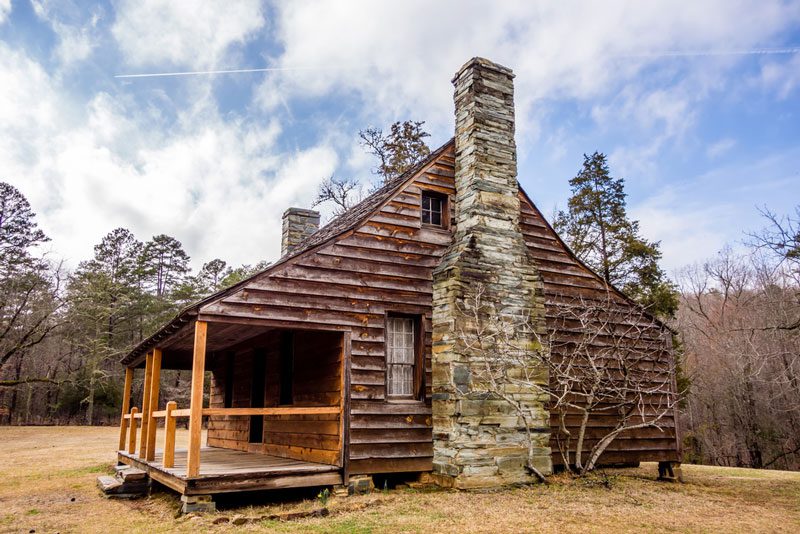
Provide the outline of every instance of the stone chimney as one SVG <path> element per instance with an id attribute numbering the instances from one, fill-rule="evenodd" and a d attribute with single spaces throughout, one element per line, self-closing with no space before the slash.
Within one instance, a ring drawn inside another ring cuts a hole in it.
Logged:
<path id="1" fill-rule="evenodd" d="M 542 282 L 519 227 L 520 205 L 517 175 L 512 70 L 481 58 L 473 58 L 460 69 L 453 80 L 455 88 L 455 234 L 453 242 L 433 274 L 433 399 L 434 475 L 440 484 L 459 488 L 484 487 L 530 482 L 537 480 L 525 467 L 528 457 L 526 428 L 510 404 L 475 383 L 487 351 L 477 351 L 469 341 L 476 325 L 464 311 L 477 287 L 483 287 L 482 304 L 486 322 L 482 327 L 499 329 L 501 324 L 520 324 L 522 317 L 529 318 L 532 328 L 514 328 L 511 341 L 513 346 L 525 350 L 538 347 L 537 338 L 532 331 L 544 332 L 544 303 Z M 546 396 L 510 386 L 502 392 L 523 402 L 534 413 L 533 436 L 534 466 L 546 475 L 552 471 L 549 443 L 549 415 L 545 406 Z M 547 369 L 537 369 L 536 376 L 544 383 L 548 380 Z M 489 357 L 498 350 L 489 348 Z"/>
<path id="2" fill-rule="evenodd" d="M 283 214 L 282 240 L 281 249 L 281 256 L 291 253 L 296 247 L 312 234 L 319 230 L 320 215 L 317 211 L 293 207 L 287 209 Z"/>

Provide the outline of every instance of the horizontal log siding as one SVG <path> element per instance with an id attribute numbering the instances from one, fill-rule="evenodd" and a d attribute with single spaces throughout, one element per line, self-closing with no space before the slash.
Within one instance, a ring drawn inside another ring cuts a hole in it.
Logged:
<path id="1" fill-rule="evenodd" d="M 432 271 L 452 238 L 450 232 L 420 225 L 420 193 L 426 189 L 450 195 L 452 208 L 454 162 L 452 148 L 420 173 L 361 226 L 315 249 L 308 251 L 248 283 L 243 289 L 203 308 L 201 315 L 267 321 L 286 327 L 350 330 L 352 336 L 351 357 L 350 472 L 354 474 L 428 470 L 432 467 L 432 436 L 430 403 Z M 560 296 L 603 299 L 603 285 L 597 277 L 573 259 L 546 224 L 541 214 L 523 195 L 521 227 L 531 252 L 541 269 L 547 300 L 551 304 Z M 391 311 L 423 316 L 425 335 L 425 401 L 411 404 L 387 402 L 385 398 L 385 358 L 384 335 L 385 314 Z M 625 448 L 626 440 L 620 440 L 610 450 L 607 461 L 616 463 L 674 458 L 674 431 L 662 433 L 642 432 L 630 437 L 636 439 L 636 447 Z M 607 417 L 591 421 L 592 436 L 613 424 Z"/>
<path id="2" fill-rule="evenodd" d="M 264 416 L 262 443 L 249 443 L 251 418 L 247 416 L 212 416 L 208 418 L 208 445 L 252 452 L 259 452 L 282 457 L 341 466 L 341 449 L 340 414 L 322 414 L 318 415 L 296 415 Z M 341 398 L 342 334 L 338 332 L 320 332 L 296 331 L 294 335 L 295 355 L 293 390 L 294 406 L 338 406 Z M 250 407 L 252 380 L 253 358 L 257 350 L 263 352 L 266 359 L 264 406 L 278 406 L 280 382 L 279 371 L 280 330 L 275 330 L 245 343 L 245 347 L 231 352 L 235 359 L 233 389 L 233 407 Z M 222 357 L 212 371 L 210 407 L 224 408 L 225 376 L 225 358 Z"/>
<path id="3" fill-rule="evenodd" d="M 545 222 L 541 212 L 522 194 L 520 226 L 529 249 L 539 268 L 544 284 L 548 325 L 552 327 L 557 319 L 560 327 L 557 338 L 557 344 L 579 339 L 578 325 L 568 320 L 558 319 L 557 303 L 581 298 L 585 301 L 604 302 L 607 296 L 603 281 L 576 261 Z M 630 463 L 645 461 L 678 460 L 675 422 L 673 416 L 661 421 L 665 429 L 639 429 L 621 434 L 609 447 L 599 462 L 606 464 Z M 652 348 L 654 356 L 659 361 L 671 363 L 672 355 L 664 338 L 665 332 L 656 327 L 636 341 L 636 345 Z M 585 450 L 589 450 L 596 441 L 613 429 L 617 420 L 616 416 L 593 416 L 589 422 Z M 555 464 L 564 463 L 558 451 L 557 431 L 558 427 L 557 417 L 551 417 L 553 460 Z M 566 417 L 566 427 L 576 436 L 580 418 L 576 414 Z M 614 296 L 618 305 L 632 306 L 621 297 Z M 597 343 L 604 343 L 604 337 L 598 337 Z M 621 332 L 626 325 L 620 325 Z"/>
<path id="4" fill-rule="evenodd" d="M 315 250 L 307 252 L 247 284 L 243 289 L 203 308 L 200 312 L 205 315 L 269 320 L 285 327 L 351 330 L 351 366 L 350 473 L 366 473 L 430 470 L 432 466 L 432 433 L 430 412 L 432 272 L 452 238 L 448 230 L 422 226 L 420 208 L 422 190 L 433 190 L 446 194 L 453 194 L 453 154 L 451 149 L 416 176 L 403 191 L 399 192 L 361 226 Z M 425 377 L 425 401 L 413 403 L 386 402 L 386 362 L 384 340 L 385 317 L 390 311 L 421 316 L 424 331 Z M 278 446 L 293 447 L 298 436 L 286 432 L 279 439 L 269 434 L 268 452 L 275 454 Z M 333 437 L 334 424 L 321 424 L 318 445 L 321 449 L 334 446 Z"/>

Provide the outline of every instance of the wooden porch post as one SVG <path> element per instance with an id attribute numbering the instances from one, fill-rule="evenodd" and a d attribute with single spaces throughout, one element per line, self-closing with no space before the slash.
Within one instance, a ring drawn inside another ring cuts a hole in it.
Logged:
<path id="1" fill-rule="evenodd" d="M 200 458 L 202 412 L 207 332 L 207 322 L 198 320 L 195 325 L 194 347 L 192 373 L 189 428 L 189 444 L 187 456 L 187 477 L 195 477 L 199 476 Z"/>
<path id="2" fill-rule="evenodd" d="M 152 416 L 153 412 L 158 410 L 160 383 L 160 375 L 162 355 L 161 349 L 155 347 L 152 354 L 151 373 L 151 383 L 148 415 L 149 413 L 149 420 L 147 428 L 147 442 L 145 459 L 148 461 L 153 461 L 155 457 L 155 450 L 157 422 Z"/>
<path id="3" fill-rule="evenodd" d="M 174 468 L 175 437 L 176 425 L 176 420 L 172 413 L 177 407 L 176 401 L 169 401 L 166 405 L 165 430 L 164 450 L 162 459 L 163 467 L 168 468 Z"/>
<path id="4" fill-rule="evenodd" d="M 128 453 L 132 455 L 136 452 L 137 421 L 136 416 L 138 412 L 138 408 L 134 406 L 131 408 L 129 425 L 130 423 L 130 431 L 128 445 Z"/>
<path id="5" fill-rule="evenodd" d="M 126 367 L 125 374 L 125 378 L 123 394 L 122 413 L 120 424 L 119 446 L 118 450 L 126 450 L 126 436 L 128 425 L 128 421 L 124 416 L 128 414 L 130 409 L 131 386 L 132 384 L 134 370 L 130 367 Z"/>
<path id="6" fill-rule="evenodd" d="M 152 374 L 152 364 L 153 356 L 152 352 L 148 352 L 146 356 L 145 369 L 145 374 L 143 388 L 143 400 L 141 414 L 142 414 L 141 423 L 141 433 L 139 449 L 139 457 L 143 459 L 146 457 L 147 437 L 148 426 L 150 415 L 149 411 L 150 403 L 150 394 Z"/>

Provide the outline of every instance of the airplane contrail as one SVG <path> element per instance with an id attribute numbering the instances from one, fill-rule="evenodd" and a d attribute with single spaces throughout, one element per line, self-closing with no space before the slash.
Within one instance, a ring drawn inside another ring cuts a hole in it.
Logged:
<path id="1" fill-rule="evenodd" d="M 238 69 L 218 70 L 196 71 L 182 71 L 172 72 L 150 73 L 124 74 L 115 75 L 114 78 L 137 78 L 160 77 L 192 76 L 197 75 L 237 74 L 240 73 L 251 73 L 277 71 L 308 70 L 319 70 L 327 67 L 276 67 L 272 68 L 250 68 Z"/>
<path id="2" fill-rule="evenodd" d="M 785 47 L 781 48 L 768 48 L 733 50 L 712 50 L 704 51 L 700 50 L 688 51 L 675 50 L 616 55 L 615 57 L 626 58 L 669 57 L 692 57 L 738 55 L 759 55 L 792 54 L 800 53 L 800 47 Z M 329 68 L 343 68 L 341 67 L 273 67 L 271 68 L 252 68 L 217 70 L 195 71 L 184 71 L 153 73 L 121 74 L 115 75 L 114 78 L 123 79 L 140 78 L 189 76 L 252 73 L 280 71 L 311 70 L 319 70 Z"/>
<path id="3" fill-rule="evenodd" d="M 635 54 L 629 54 L 619 55 L 616 57 L 674 57 L 711 56 L 740 55 L 761 55 L 784 54 L 793 54 L 800 53 L 800 47 L 785 47 L 781 48 L 771 48 L 719 50 L 707 50 L 709 51 L 695 50 L 682 51 L 678 50 L 666 51 L 647 52 Z"/>

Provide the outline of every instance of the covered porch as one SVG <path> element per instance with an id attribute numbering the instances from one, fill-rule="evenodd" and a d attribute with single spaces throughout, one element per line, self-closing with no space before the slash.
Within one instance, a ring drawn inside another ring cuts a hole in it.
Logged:
<path id="1" fill-rule="evenodd" d="M 184 495 L 202 495 L 219 493 L 341 484 L 346 478 L 346 386 L 350 341 L 349 332 L 290 328 L 285 325 L 207 321 L 198 318 L 176 327 L 175 332 L 145 351 L 140 358 L 127 362 L 117 457 L 119 462 L 144 470 L 154 480 Z M 176 402 L 160 400 L 161 369 L 190 369 L 192 373 L 189 407 L 179 407 Z M 142 407 L 131 406 L 131 387 L 136 369 L 143 370 Z M 188 419 L 188 444 L 176 449 L 175 432 L 179 419 Z M 204 421 L 208 427 L 207 438 L 203 439 Z"/>
<path id="2" fill-rule="evenodd" d="M 152 461 L 143 460 L 136 455 L 123 451 L 119 451 L 119 460 L 123 463 L 144 470 L 154 480 L 184 495 L 208 494 L 288 488 L 342 484 L 341 470 L 336 466 L 302 461 L 257 453 L 252 453 L 216 447 L 201 447 L 202 464 L 197 477 L 187 477 L 188 453 L 187 448 L 175 449 L 173 468 L 164 467 L 163 450 L 156 450 Z"/>

